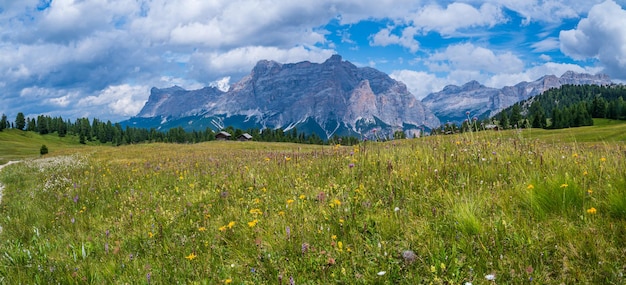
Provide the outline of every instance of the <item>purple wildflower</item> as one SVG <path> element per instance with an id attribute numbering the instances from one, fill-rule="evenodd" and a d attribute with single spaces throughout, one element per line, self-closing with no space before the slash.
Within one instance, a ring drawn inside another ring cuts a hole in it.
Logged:
<path id="1" fill-rule="evenodd" d="M 287 225 L 286 230 L 287 239 L 290 239 L 290 227 L 288 226 Z"/>
<path id="2" fill-rule="evenodd" d="M 349 166 L 349 168 L 352 168 L 356 165 L 354 163 L 350 163 Z"/>
<path id="3" fill-rule="evenodd" d="M 151 277 L 151 273 L 147 273 L 146 277 L 147 279 L 147 283 L 150 284 Z"/>
<path id="4" fill-rule="evenodd" d="M 77 203 L 79 199 L 79 197 L 77 194 L 73 199 L 74 202 Z"/>

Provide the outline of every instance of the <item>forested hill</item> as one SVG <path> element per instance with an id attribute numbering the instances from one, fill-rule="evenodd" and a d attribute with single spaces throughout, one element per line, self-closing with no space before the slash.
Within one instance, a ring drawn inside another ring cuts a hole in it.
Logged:
<path id="1" fill-rule="evenodd" d="M 622 85 L 601 86 L 597 85 L 564 85 L 559 88 L 550 89 L 541 94 L 519 102 L 501 112 L 494 117 L 501 121 L 508 121 L 512 125 L 518 123 L 522 126 L 529 125 L 533 127 L 552 128 L 562 128 L 584 126 L 593 124 L 592 118 L 626 119 L 626 86 Z"/>

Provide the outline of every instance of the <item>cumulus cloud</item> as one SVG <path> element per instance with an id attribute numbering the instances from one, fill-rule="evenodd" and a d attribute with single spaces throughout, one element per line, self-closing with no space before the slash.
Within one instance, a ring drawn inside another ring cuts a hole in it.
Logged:
<path id="1" fill-rule="evenodd" d="M 149 88 L 146 86 L 134 86 L 126 84 L 121 85 L 110 86 L 100 92 L 96 95 L 88 96 L 83 98 L 78 101 L 77 106 L 84 110 L 90 110 L 92 115 L 96 116 L 104 114 L 112 114 L 116 117 L 126 117 L 136 115 L 141 109 L 148 98 L 149 92 L 148 93 Z"/>
<path id="2" fill-rule="evenodd" d="M 461 44 L 448 46 L 445 50 L 436 53 L 432 55 L 427 59 L 426 64 L 431 67 L 431 71 L 443 71 L 474 70 L 492 73 L 507 73 L 518 72 L 522 70 L 524 66 L 523 61 L 515 55 L 509 51 L 497 53 L 487 48 L 476 46 L 470 43 Z"/>
<path id="3" fill-rule="evenodd" d="M 615 78 L 626 79 L 626 11 L 612 0 L 609 0 L 594 6 L 589 12 L 588 16 L 580 21 L 575 29 L 562 31 L 559 36 L 561 44 L 560 46 L 563 53 L 575 59 L 581 60 L 591 58 L 598 59 L 601 64 L 606 67 L 607 73 Z"/>
<path id="4" fill-rule="evenodd" d="M 468 4 L 455 2 L 448 5 L 445 9 L 438 5 L 429 5 L 424 8 L 411 17 L 412 25 L 425 33 L 432 31 L 436 31 L 443 35 L 450 35 L 461 29 L 483 26 L 486 27 L 492 27 L 499 23 L 507 21 L 499 7 L 489 3 L 482 4 L 478 9 Z"/>
<path id="5" fill-rule="evenodd" d="M 402 46 L 408 49 L 414 54 L 419 48 L 419 42 L 414 38 L 417 30 L 413 27 L 409 27 L 404 29 L 401 36 L 398 36 L 391 33 L 391 28 L 389 27 L 379 31 L 379 32 L 370 37 L 370 45 L 375 46 L 379 46 L 398 45 Z"/>
<path id="6" fill-rule="evenodd" d="M 419 100 L 420 100 L 427 96 L 428 94 L 439 91 L 444 87 L 450 83 L 447 79 L 438 77 L 434 74 L 419 71 L 407 70 L 396 70 L 391 73 L 390 77 L 394 79 L 402 82 L 406 84 L 409 91 Z"/>

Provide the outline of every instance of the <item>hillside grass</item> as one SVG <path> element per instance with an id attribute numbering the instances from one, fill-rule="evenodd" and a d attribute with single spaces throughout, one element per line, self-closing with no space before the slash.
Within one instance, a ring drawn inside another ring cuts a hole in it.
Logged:
<path id="1" fill-rule="evenodd" d="M 11 165 L 0 172 L 0 179 L 6 186 L 0 210 L 0 249 L 0 283 L 129 284 L 289 284 L 291 278 L 295 284 L 463 284 L 487 284 L 492 277 L 500 284 L 624 284 L 626 244 L 626 148 L 622 140 L 624 124 L 605 123 L 569 134 L 570 130 L 534 130 L 470 133 L 377 143 L 368 142 L 352 147 L 246 142 L 211 142 L 192 145 L 152 144 L 115 147 L 78 147 L 76 151 Z M 591 140 L 604 135 L 607 140 Z"/>
<path id="2" fill-rule="evenodd" d="M 79 144 L 78 138 L 71 136 L 61 138 L 57 134 L 41 135 L 35 132 L 31 132 L 12 129 L 6 129 L 0 132 L 0 165 L 9 161 L 16 160 L 21 160 L 27 158 L 34 158 L 40 156 L 40 149 L 42 145 L 46 145 L 49 150 L 49 155 L 61 155 L 70 152 L 74 152 L 78 148 L 84 147 Z"/>

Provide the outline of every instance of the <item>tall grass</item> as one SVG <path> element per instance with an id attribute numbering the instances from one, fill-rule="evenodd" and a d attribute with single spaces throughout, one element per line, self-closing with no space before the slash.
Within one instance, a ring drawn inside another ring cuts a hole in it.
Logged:
<path id="1" fill-rule="evenodd" d="M 0 275 L 4 283 L 133 283 L 264 284 L 268 283 L 325 284 L 334 283 L 357 284 L 457 284 L 467 282 L 486 284 L 494 276 L 496 283 L 593 283 L 624 283 L 626 167 L 625 147 L 620 143 L 556 143 L 525 138 L 523 134 L 490 132 L 378 143 L 368 142 L 354 147 L 212 142 L 195 145 L 170 145 L 160 144 L 82 149 L 77 154 L 10 165 L 0 175 L 6 187 L 0 211 L 1 236 Z"/>

